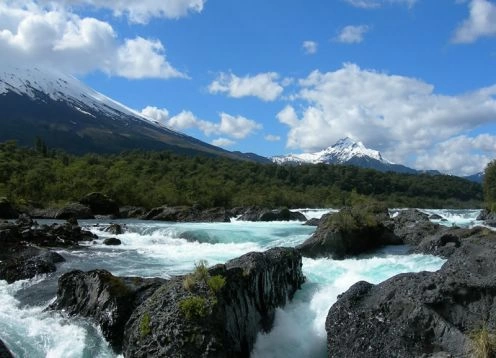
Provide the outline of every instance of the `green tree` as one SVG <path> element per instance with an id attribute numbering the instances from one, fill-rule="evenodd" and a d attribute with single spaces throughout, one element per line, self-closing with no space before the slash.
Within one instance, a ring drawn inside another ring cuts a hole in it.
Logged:
<path id="1" fill-rule="evenodd" d="M 485 169 L 485 175 L 483 184 L 484 196 L 485 203 L 487 208 L 491 211 L 496 211 L 496 160 L 494 160 L 489 163 Z"/>

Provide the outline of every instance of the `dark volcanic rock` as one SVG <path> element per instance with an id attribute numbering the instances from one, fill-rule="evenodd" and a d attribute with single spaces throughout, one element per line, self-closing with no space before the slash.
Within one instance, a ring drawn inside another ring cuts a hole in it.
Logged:
<path id="1" fill-rule="evenodd" d="M 303 243 L 296 247 L 305 257 L 331 257 L 334 259 L 343 259 L 346 257 L 361 254 L 388 244 L 399 244 L 402 242 L 397 239 L 390 229 L 386 227 L 383 223 L 388 217 L 387 209 L 377 206 L 371 206 L 367 207 L 362 207 L 344 208 L 339 213 L 329 214 L 323 216 L 315 233 Z"/>
<path id="2" fill-rule="evenodd" d="M 19 215 L 10 202 L 5 197 L 1 197 L 0 200 L 0 218 L 7 219 L 16 219 Z"/>
<path id="3" fill-rule="evenodd" d="M 476 219 L 476 220 L 483 221 L 496 221 L 496 213 L 494 212 L 492 212 L 486 209 L 483 209 L 479 214 Z"/>
<path id="4" fill-rule="evenodd" d="M 124 327 L 129 317 L 135 308 L 152 294 L 166 280 L 156 279 L 145 279 L 137 277 L 117 277 L 104 270 L 96 270 L 88 272 L 74 271 L 65 274 L 60 277 L 56 301 L 51 305 L 51 309 L 63 310 L 70 315 L 78 315 L 94 319 L 99 325 L 105 337 L 116 351 L 120 351 L 123 337 Z"/>
<path id="5" fill-rule="evenodd" d="M 474 355 L 472 337 L 484 324 L 491 333 L 496 332 L 496 245 L 496 233 L 486 233 L 485 237 L 472 237 L 463 239 L 459 247 L 437 273 L 424 272 L 398 275 L 378 285 L 373 285 L 362 281 L 352 286 L 347 292 L 340 296 L 328 313 L 326 324 L 329 357 L 422 357 L 437 354 L 443 354 L 455 357 L 466 357 Z"/>
<path id="6" fill-rule="evenodd" d="M 311 226 L 318 226 L 320 222 L 321 219 L 316 218 L 312 218 L 308 220 L 304 223 L 304 225 Z"/>
<path id="7" fill-rule="evenodd" d="M 244 221 L 251 221 L 255 222 L 260 221 L 266 222 L 271 221 L 307 221 L 306 217 L 302 213 L 298 212 L 293 212 L 286 208 L 271 210 L 264 208 L 253 207 L 248 209 L 237 219 Z"/>
<path id="8" fill-rule="evenodd" d="M 9 349 L 6 346 L 2 340 L 0 338 L 0 358 L 13 358 L 13 356 Z"/>
<path id="9" fill-rule="evenodd" d="M 50 273 L 56 271 L 56 263 L 64 262 L 65 260 L 62 256 L 55 252 L 43 249 L 32 247 L 27 247 L 18 254 L 12 256 L 7 259 L 0 262 L 0 279 L 6 280 L 9 284 L 19 280 L 34 278 L 36 275 Z"/>
<path id="10" fill-rule="evenodd" d="M 394 235 L 405 244 L 415 246 L 419 244 L 425 237 L 434 235 L 446 229 L 445 227 L 431 222 L 428 215 L 416 209 L 407 209 L 399 212 L 397 216 L 389 220 L 384 223 L 389 229 L 393 231 Z"/>
<path id="11" fill-rule="evenodd" d="M 429 216 L 429 220 L 442 220 L 445 219 L 441 216 L 437 214 L 433 214 Z"/>
<path id="12" fill-rule="evenodd" d="M 102 193 L 98 192 L 94 192 L 84 196 L 84 197 L 79 200 L 80 203 L 90 208 L 91 212 L 96 215 L 106 215 L 119 216 L 119 207 L 117 203 L 112 199 L 106 195 Z"/>
<path id="13" fill-rule="evenodd" d="M 114 246 L 121 245 L 121 240 L 120 240 L 116 238 L 105 238 L 103 242 L 104 245 Z"/>
<path id="14" fill-rule="evenodd" d="M 285 304 L 287 299 L 291 299 L 304 280 L 301 268 L 301 255 L 293 248 L 276 248 L 263 253 L 249 253 L 222 265 L 215 266 L 209 270 L 209 277 L 223 276 L 226 284 L 214 292 L 203 280 L 198 280 L 193 287 L 185 288 L 184 277 L 172 279 L 159 289 L 144 303 L 135 310 L 126 327 L 123 351 L 125 357 L 248 357 L 259 331 L 266 331 L 271 328 L 276 308 Z"/>
<path id="15" fill-rule="evenodd" d="M 196 206 L 191 207 L 189 206 L 184 206 L 174 207 L 162 206 L 151 210 L 142 218 L 146 220 L 154 220 L 176 222 L 230 222 L 230 214 L 223 208 L 214 208 L 203 210 Z"/>
<path id="16" fill-rule="evenodd" d="M 55 219 L 67 219 L 71 218 L 82 219 L 93 219 L 94 216 L 89 207 L 86 206 L 79 203 L 70 203 L 65 206 L 57 211 L 55 215 Z"/>
<path id="17" fill-rule="evenodd" d="M 119 210 L 119 217 L 122 218 L 140 218 L 144 216 L 146 212 L 145 208 L 141 207 L 129 206 L 124 206 L 126 207 L 121 207 Z"/>
<path id="18" fill-rule="evenodd" d="M 122 226 L 119 224 L 115 223 L 111 223 L 110 225 L 104 228 L 104 231 L 110 233 L 114 235 L 119 235 L 123 233 L 124 232 Z"/>

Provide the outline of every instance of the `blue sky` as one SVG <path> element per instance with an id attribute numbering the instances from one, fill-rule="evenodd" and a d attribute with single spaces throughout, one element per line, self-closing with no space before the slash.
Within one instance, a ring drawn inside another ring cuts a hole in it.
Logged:
<path id="1" fill-rule="evenodd" d="M 421 169 L 437 169 L 454 174 L 470 174 L 482 170 L 487 162 L 496 157 L 496 2 L 492 0 L 253 0 L 249 1 L 231 0 L 5 0 L 0 5 L 0 51 L 6 59 L 54 67 L 77 76 L 91 87 L 165 125 L 226 149 L 253 152 L 264 156 L 322 150 L 346 135 L 361 141 L 368 147 L 380 150 L 389 160 Z"/>

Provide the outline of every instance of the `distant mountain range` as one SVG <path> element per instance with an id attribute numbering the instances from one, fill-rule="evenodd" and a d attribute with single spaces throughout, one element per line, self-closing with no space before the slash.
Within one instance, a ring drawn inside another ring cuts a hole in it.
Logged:
<path id="1" fill-rule="evenodd" d="M 37 68 L 25 68 L 3 65 L 0 69 L 0 141 L 15 139 L 21 145 L 32 146 L 38 136 L 51 148 L 60 148 L 71 153 L 80 154 L 91 152 L 100 153 L 118 153 L 125 150 L 141 149 L 148 150 L 170 150 L 177 153 L 192 154 L 202 154 L 254 161 L 269 162 L 266 158 L 253 154 L 233 153 L 170 129 L 146 118 L 139 113 L 91 89 L 75 78 L 61 73 L 57 71 Z"/>
<path id="2" fill-rule="evenodd" d="M 425 170 L 421 171 L 398 164 L 393 163 L 383 157 L 379 151 L 367 148 L 360 142 L 347 137 L 340 140 L 333 145 L 321 151 L 313 153 L 293 154 L 282 156 L 275 156 L 270 159 L 275 163 L 280 164 L 302 164 L 306 163 L 315 164 L 321 163 L 326 164 L 331 164 L 352 165 L 365 168 L 369 168 L 385 172 L 394 172 L 412 174 L 421 174 L 438 175 L 443 174 L 436 170 Z M 476 182 L 482 183 L 483 173 L 479 173 L 463 178 Z"/>

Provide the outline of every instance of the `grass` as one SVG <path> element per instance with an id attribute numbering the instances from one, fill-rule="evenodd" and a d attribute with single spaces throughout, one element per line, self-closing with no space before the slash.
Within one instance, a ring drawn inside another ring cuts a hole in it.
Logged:
<path id="1" fill-rule="evenodd" d="M 209 287 L 213 294 L 217 294 L 224 286 L 226 282 L 226 280 L 223 276 L 219 275 L 217 275 L 210 277 L 207 281 L 207 283 Z"/>
<path id="2" fill-rule="evenodd" d="M 142 317 L 140 323 L 140 331 L 141 337 L 145 337 L 149 335 L 151 333 L 150 320 L 150 316 L 148 312 L 145 312 Z"/>
<path id="3" fill-rule="evenodd" d="M 197 318 L 201 318 L 206 316 L 208 312 L 208 306 L 207 301 L 205 298 L 198 296 L 191 296 L 181 300 L 179 303 L 179 308 L 182 314 L 189 320 Z"/>
<path id="4" fill-rule="evenodd" d="M 480 330 L 473 332 L 471 336 L 473 344 L 474 354 L 474 358 L 490 358 L 496 356 L 496 338 L 494 334 L 490 333 L 488 329 L 486 324 L 483 324 Z"/>

